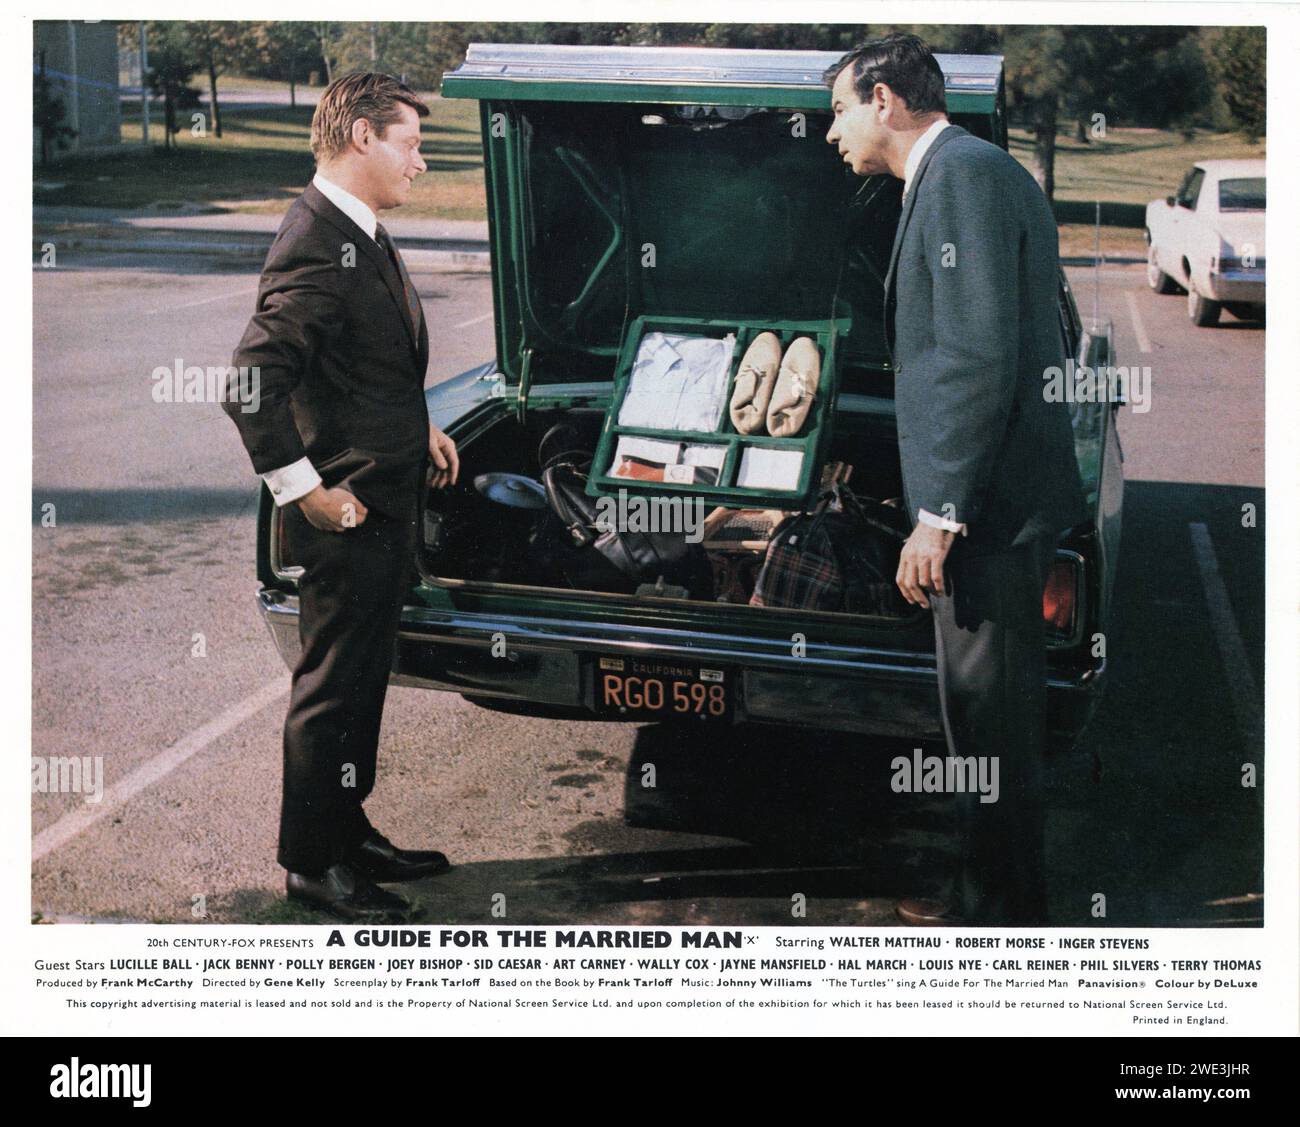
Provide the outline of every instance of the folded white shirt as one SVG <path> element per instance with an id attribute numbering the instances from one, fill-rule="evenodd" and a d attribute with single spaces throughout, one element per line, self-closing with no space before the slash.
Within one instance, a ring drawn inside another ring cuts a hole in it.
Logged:
<path id="1" fill-rule="evenodd" d="M 618 416 L 619 426 L 712 433 L 718 429 L 724 407 L 727 384 L 735 343 L 734 333 L 721 338 L 651 332 L 642 337 L 633 366 L 628 389 Z"/>

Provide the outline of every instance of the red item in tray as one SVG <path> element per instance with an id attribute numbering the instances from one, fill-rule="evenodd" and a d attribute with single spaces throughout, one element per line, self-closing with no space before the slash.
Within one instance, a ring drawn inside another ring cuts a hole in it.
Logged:
<path id="1" fill-rule="evenodd" d="M 665 465 L 625 455 L 619 459 L 610 476 L 663 482 Z"/>
<path id="2" fill-rule="evenodd" d="M 701 484 L 716 485 L 719 471 L 713 467 L 689 463 L 663 464 L 631 456 L 624 455 L 616 462 L 609 476 L 676 484 Z"/>

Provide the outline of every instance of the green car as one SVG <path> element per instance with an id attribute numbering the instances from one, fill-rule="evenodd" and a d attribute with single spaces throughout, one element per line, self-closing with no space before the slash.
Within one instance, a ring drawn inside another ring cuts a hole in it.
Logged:
<path id="1" fill-rule="evenodd" d="M 617 592 L 554 582 L 529 555 L 541 511 L 499 503 L 472 483 L 483 474 L 514 485 L 541 477 L 539 443 L 558 423 L 609 455 L 636 342 L 645 328 L 734 326 L 742 343 L 759 328 L 809 335 L 822 345 L 820 405 L 800 438 L 754 438 L 754 448 L 798 448 L 806 461 L 799 478 L 765 490 L 738 486 L 739 436 L 719 440 L 720 477 L 679 487 L 629 480 L 634 497 L 674 491 L 714 507 L 797 510 L 814 503 L 820 480 L 811 468 L 838 461 L 853 466 L 853 491 L 880 500 L 902 496 L 890 364 L 883 331 L 883 283 L 900 208 L 900 181 L 855 178 L 826 140 L 831 100 L 820 75 L 839 56 L 827 52 L 501 45 L 472 45 L 462 66 L 445 76 L 442 95 L 479 100 L 490 228 L 496 356 L 426 391 L 430 419 L 455 439 L 462 459 L 459 485 L 427 496 L 423 535 L 394 660 L 392 681 L 462 694 L 481 706 L 533 716 L 703 724 L 768 723 L 922 739 L 941 738 L 931 612 L 907 604 L 879 615 L 792 609 L 657 583 Z M 1073 743 L 1095 707 L 1106 671 L 1105 638 L 1119 537 L 1123 482 L 1113 401 L 1071 403 L 1077 453 L 1093 516 L 1061 539 L 1044 600 L 1049 642 L 1049 725 L 1055 742 Z M 950 119 L 980 137 L 1007 146 L 1001 57 L 941 55 Z M 264 490 L 259 522 L 259 605 L 289 666 L 298 654 L 296 570 L 284 554 L 276 510 Z M 1107 332 L 1085 330 L 1062 275 L 1059 317 L 1067 354 L 1094 368 L 1115 363 Z M 610 492 L 613 478 L 593 472 L 588 492 Z"/>

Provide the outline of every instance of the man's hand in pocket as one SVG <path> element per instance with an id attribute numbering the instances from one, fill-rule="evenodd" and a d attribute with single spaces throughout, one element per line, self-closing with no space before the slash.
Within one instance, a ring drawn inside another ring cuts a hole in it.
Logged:
<path id="1" fill-rule="evenodd" d="M 326 488 L 321 484 L 296 502 L 311 524 L 322 531 L 341 532 L 360 525 L 365 521 L 368 511 L 366 507 L 354 494 L 343 488 Z"/>

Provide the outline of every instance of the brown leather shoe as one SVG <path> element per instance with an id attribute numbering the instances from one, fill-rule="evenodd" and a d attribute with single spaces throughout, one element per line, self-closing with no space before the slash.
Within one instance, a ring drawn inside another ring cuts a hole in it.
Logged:
<path id="1" fill-rule="evenodd" d="M 920 899 L 900 901 L 896 906 L 896 914 L 904 922 L 912 926 L 955 927 L 965 926 L 966 921 L 954 913 L 950 905 L 940 901 Z"/>

